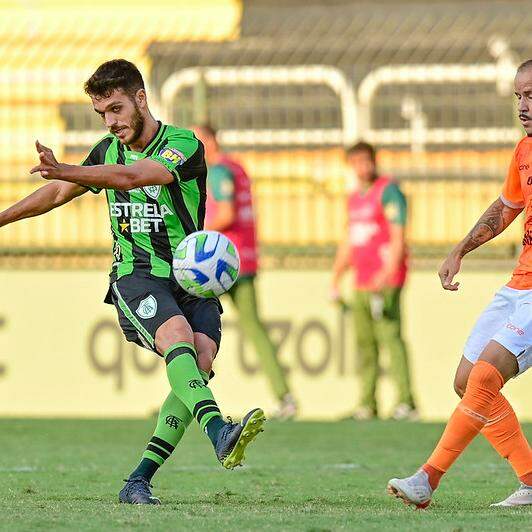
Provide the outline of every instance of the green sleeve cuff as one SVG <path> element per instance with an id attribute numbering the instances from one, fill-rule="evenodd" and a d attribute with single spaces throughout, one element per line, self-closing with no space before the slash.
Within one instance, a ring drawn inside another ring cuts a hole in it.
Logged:
<path id="1" fill-rule="evenodd" d="M 214 199 L 217 201 L 233 201 L 234 197 L 234 177 L 230 169 L 223 165 L 215 165 L 209 169 L 208 176 L 208 181 L 209 191 Z"/>
<path id="2" fill-rule="evenodd" d="M 383 193 L 382 200 L 385 216 L 389 223 L 397 225 L 405 226 L 407 219 L 407 203 L 404 195 L 396 183 L 390 183 L 385 189 Z"/>

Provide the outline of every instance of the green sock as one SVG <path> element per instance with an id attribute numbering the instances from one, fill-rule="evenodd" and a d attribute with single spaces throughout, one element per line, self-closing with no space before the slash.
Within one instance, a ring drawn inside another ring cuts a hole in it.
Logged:
<path id="1" fill-rule="evenodd" d="M 183 436 L 192 419 L 190 412 L 186 407 L 176 396 L 172 391 L 170 393 L 161 407 L 159 414 L 156 428 L 153 436 L 148 444 L 146 451 L 143 453 L 141 462 L 129 477 L 141 476 L 150 481 L 157 470 L 171 454 Z"/>
<path id="2" fill-rule="evenodd" d="M 214 447 L 217 441 L 219 432 L 224 425 L 226 424 L 222 417 L 213 417 L 206 423 L 205 430 Z M 210 377 L 208 373 L 200 369 L 200 373 L 203 379 L 205 384 L 209 384 Z"/>
<path id="3" fill-rule="evenodd" d="M 199 424 L 203 432 L 208 422 L 215 417 L 221 417 L 220 410 L 211 391 L 205 383 L 196 362 L 197 356 L 194 346 L 186 342 L 181 342 L 173 345 L 165 351 L 164 356 L 166 363 L 167 375 L 174 394 L 179 398 Z"/>

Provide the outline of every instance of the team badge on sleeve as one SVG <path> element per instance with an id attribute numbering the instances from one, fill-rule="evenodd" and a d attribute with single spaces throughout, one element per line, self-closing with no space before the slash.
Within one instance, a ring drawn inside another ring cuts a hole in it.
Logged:
<path id="1" fill-rule="evenodd" d="M 399 217 L 400 211 L 399 212 L 399 208 L 396 204 L 392 203 L 389 203 L 385 208 L 385 215 L 388 221 L 392 222 L 396 221 Z"/>
<path id="2" fill-rule="evenodd" d="M 178 150 L 171 147 L 167 146 L 159 152 L 159 157 L 168 162 L 174 165 L 182 165 L 186 159 L 184 155 Z"/>
<path id="3" fill-rule="evenodd" d="M 225 196 L 229 196 L 235 193 L 234 192 L 235 187 L 233 181 L 228 179 L 223 181 L 220 186 L 222 194 Z"/>

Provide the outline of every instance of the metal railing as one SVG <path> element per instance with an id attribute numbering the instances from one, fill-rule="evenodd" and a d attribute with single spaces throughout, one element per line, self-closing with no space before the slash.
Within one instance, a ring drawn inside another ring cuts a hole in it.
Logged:
<path id="1" fill-rule="evenodd" d="M 361 137 L 380 147 L 380 170 L 399 177 L 409 200 L 409 239 L 416 254 L 429 255 L 444 249 L 463 236 L 478 215 L 499 192 L 513 146 L 521 133 L 513 121 L 510 87 L 518 59 L 504 39 L 486 36 L 486 53 L 473 64 L 459 63 L 461 57 L 455 51 L 450 64 L 432 64 L 449 59 L 436 55 L 415 54 L 395 60 L 395 50 L 387 49 L 382 61 L 376 48 L 375 62 L 361 61 L 370 51 L 359 50 L 358 61 L 325 63 L 328 57 L 309 46 L 304 54 L 287 55 L 286 64 L 273 64 L 281 55 L 272 55 L 272 64 L 262 64 L 264 49 L 252 38 L 240 40 L 249 48 L 244 67 L 231 57 L 230 50 L 239 44 L 238 30 L 225 16 L 226 28 L 218 38 L 234 38 L 226 55 L 220 50 L 220 65 L 179 67 L 179 55 L 168 61 L 171 68 L 151 72 L 149 102 L 157 117 L 184 125 L 210 117 L 220 129 L 220 140 L 226 149 L 237 152 L 252 177 L 262 246 L 268 255 L 329 255 L 345 232 L 345 199 L 349 185 L 341 147 Z M 102 132 L 82 101 L 82 83 L 96 63 L 110 53 L 101 42 L 98 49 L 87 43 L 87 57 L 75 49 L 80 42 L 64 37 L 64 49 L 55 41 L 47 56 L 34 64 L 19 63 L 23 50 L 13 54 L 0 82 L 0 89 L 7 103 L 0 110 L 3 125 L 0 129 L 0 144 L 10 147 L 0 152 L 0 208 L 4 208 L 39 186 L 39 181 L 26 178 L 35 156 L 32 141 L 43 132 L 60 157 L 76 163 Z M 71 204 L 38 219 L 21 222 L 0 230 L 0 255 L 104 256 L 110 252 L 110 235 L 104 198 L 87 194 Z M 493 247 L 509 257 L 519 242 L 520 232 L 518 223 L 496 241 Z M 161 35 L 171 41 L 173 28 L 154 29 L 153 25 L 140 36 L 145 45 Z M 327 36 L 336 53 L 351 57 L 350 45 L 337 35 Z M 149 52 L 136 47 L 135 58 L 143 66 Z M 136 39 L 137 30 L 127 27 L 128 39 Z M 270 39 L 267 47 L 276 50 L 276 43 Z M 386 15 L 387 27 L 393 28 L 393 21 Z M 75 35 L 75 31 L 65 27 L 65 35 Z M 227 13 L 238 15 L 235 5 Z M 471 98 L 478 104 L 469 110 Z"/>
<path id="2" fill-rule="evenodd" d="M 259 177 L 253 180 L 253 184 L 260 240 L 264 253 L 273 256 L 283 254 L 303 256 L 329 255 L 345 234 L 347 190 L 336 180 L 325 182 L 312 176 L 296 177 L 279 177 L 273 180 L 268 177 Z M 402 180 L 402 187 L 407 197 L 409 206 L 409 241 L 416 254 L 432 256 L 462 238 L 478 216 L 500 192 L 500 182 L 487 180 L 454 181 L 446 180 Z M 43 216 L 8 225 L 0 230 L 0 256 L 43 255 L 111 255 L 111 244 L 108 215 L 105 198 L 88 193 L 72 202 Z M 37 188 L 35 182 L 0 182 L 0 210 Z M 520 237 L 520 222 L 516 221 L 513 226 L 497 239 L 493 247 L 500 256 L 512 257 Z"/>

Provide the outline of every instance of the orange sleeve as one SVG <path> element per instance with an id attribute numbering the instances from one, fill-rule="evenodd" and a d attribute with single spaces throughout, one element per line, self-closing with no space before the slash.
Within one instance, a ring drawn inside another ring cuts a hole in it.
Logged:
<path id="1" fill-rule="evenodd" d="M 522 208 L 525 204 L 524 197 L 522 191 L 517 159 L 517 149 L 516 149 L 512 158 L 506 179 L 504 183 L 501 195 L 501 199 L 505 205 L 511 208 Z"/>

